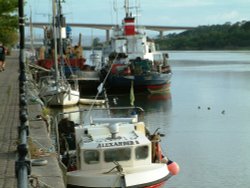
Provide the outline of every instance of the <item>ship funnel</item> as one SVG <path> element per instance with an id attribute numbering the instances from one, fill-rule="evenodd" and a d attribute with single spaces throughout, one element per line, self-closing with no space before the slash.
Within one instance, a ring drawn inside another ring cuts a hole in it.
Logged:
<path id="1" fill-rule="evenodd" d="M 126 17 L 124 20 L 124 34 L 127 36 L 131 35 L 135 35 L 135 18 L 133 17 Z"/>

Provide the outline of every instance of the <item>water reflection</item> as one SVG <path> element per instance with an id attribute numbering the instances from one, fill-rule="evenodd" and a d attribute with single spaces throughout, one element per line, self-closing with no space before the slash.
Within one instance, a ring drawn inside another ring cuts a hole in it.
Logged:
<path id="1" fill-rule="evenodd" d="M 146 115 L 148 115 L 156 113 L 165 113 L 170 111 L 172 106 L 171 97 L 171 93 L 169 92 L 165 92 L 157 94 L 153 94 L 143 93 L 135 94 L 135 105 L 144 109 Z M 84 112 L 86 117 L 86 115 L 87 111 L 90 107 L 90 105 L 76 105 L 78 106 L 74 106 L 65 108 L 53 108 L 51 109 L 53 117 L 54 116 L 55 116 L 59 113 L 67 113 L 72 112 L 69 114 L 69 118 L 77 123 L 80 123 L 84 118 L 84 114 L 80 114 L 75 111 L 83 110 L 87 110 L 86 111 Z M 128 94 L 115 94 L 117 95 L 112 95 L 108 96 L 109 100 L 109 106 L 112 107 L 129 107 L 130 105 L 130 98 Z M 95 106 L 92 108 L 104 108 L 104 106 Z"/>
<path id="2" fill-rule="evenodd" d="M 169 126 L 171 125 L 171 121 L 172 101 L 171 92 L 169 91 L 167 92 L 159 93 L 155 94 L 143 93 L 139 93 L 135 94 L 135 106 L 139 106 L 143 108 L 145 112 L 144 113 L 144 120 L 145 124 L 150 131 L 150 132 L 154 132 L 157 128 L 160 128 L 160 132 L 166 135 L 167 135 Z M 111 95 L 110 94 L 109 99 L 111 106 L 129 106 L 130 104 L 130 98 L 128 94 L 117 94 L 115 95 Z M 164 147 L 166 146 L 165 142 Z"/>
<path id="3" fill-rule="evenodd" d="M 161 111 L 165 112 L 171 109 L 171 93 L 169 92 L 165 92 L 161 93 L 153 94 L 145 93 L 141 93 L 135 94 L 135 103 L 134 101 L 135 106 L 139 106 L 143 108 L 144 109 L 146 113 L 153 111 Z M 127 94 L 118 94 L 114 95 L 110 95 L 109 97 L 110 105 L 113 106 L 130 106 L 130 96 Z"/>

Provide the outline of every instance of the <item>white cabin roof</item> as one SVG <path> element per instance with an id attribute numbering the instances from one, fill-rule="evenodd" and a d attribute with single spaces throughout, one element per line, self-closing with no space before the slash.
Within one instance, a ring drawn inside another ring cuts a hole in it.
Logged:
<path id="1" fill-rule="evenodd" d="M 121 122 L 119 123 L 98 123 L 94 125 L 83 127 L 76 127 L 76 139 L 80 146 L 80 148 L 89 149 L 93 149 L 113 147 L 135 146 L 138 145 L 146 145 L 150 143 L 150 142 L 147 138 L 144 133 L 140 131 L 136 131 L 135 127 L 137 123 L 131 123 Z M 116 133 L 113 133 L 115 138 L 112 138 L 112 133 L 114 126 L 115 128 Z"/>

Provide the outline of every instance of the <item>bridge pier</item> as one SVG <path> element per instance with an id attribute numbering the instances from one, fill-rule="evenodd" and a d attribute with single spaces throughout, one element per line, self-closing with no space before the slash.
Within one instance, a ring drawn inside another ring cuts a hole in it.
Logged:
<path id="1" fill-rule="evenodd" d="M 110 30 L 108 28 L 106 31 L 106 41 L 109 41 L 110 39 Z"/>
<path id="2" fill-rule="evenodd" d="M 163 37 L 163 31 L 159 31 L 159 35 L 162 40 Z"/>

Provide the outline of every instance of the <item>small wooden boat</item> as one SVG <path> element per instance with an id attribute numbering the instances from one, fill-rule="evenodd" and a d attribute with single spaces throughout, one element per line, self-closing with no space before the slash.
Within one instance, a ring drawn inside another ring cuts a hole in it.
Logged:
<path id="1" fill-rule="evenodd" d="M 138 120 L 138 116 L 133 112 L 141 110 L 138 108 L 134 108 L 131 117 L 111 117 L 97 118 L 96 115 L 101 113 L 99 112 L 92 117 L 90 122 L 85 122 L 76 126 L 73 121 L 61 120 L 58 126 L 58 151 L 60 154 L 60 163 L 65 172 L 67 187 L 96 187 L 100 188 L 115 187 L 132 187 L 130 188 L 147 187 L 154 188 L 163 186 L 170 177 L 177 174 L 179 170 L 177 163 L 171 161 L 166 158 L 161 151 L 160 144 L 160 136 L 163 136 L 157 131 L 150 135 L 145 126 L 144 122 Z M 115 108 L 111 108 L 110 111 L 112 115 L 121 109 Z M 122 108 L 127 110 L 132 108 Z"/>

